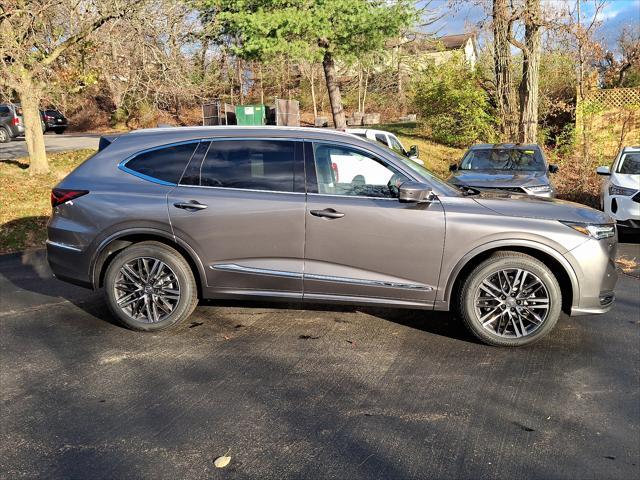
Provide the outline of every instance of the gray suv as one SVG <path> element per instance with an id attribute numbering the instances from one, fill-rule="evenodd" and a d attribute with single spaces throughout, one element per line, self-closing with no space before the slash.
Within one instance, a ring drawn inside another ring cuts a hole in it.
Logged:
<path id="1" fill-rule="evenodd" d="M 469 148 L 459 164 L 450 164 L 450 170 L 452 174 L 448 181 L 454 185 L 470 187 L 483 190 L 501 190 L 550 198 L 555 197 L 555 189 L 549 177 L 549 173 L 555 173 L 559 170 L 556 165 L 548 164 L 541 148 L 534 144 L 478 144 Z"/>
<path id="2" fill-rule="evenodd" d="M 455 188 L 412 161 L 384 147 L 346 133 L 313 129 L 268 127 L 197 127 L 144 130 L 101 140 L 99 152 L 74 170 L 52 192 L 53 213 L 48 225 L 47 258 L 57 278 L 96 289 L 103 287 L 111 313 L 125 325 L 136 330 L 154 331 L 173 326 L 189 317 L 200 299 L 264 299 L 442 310 L 456 309 L 471 332 L 487 344 L 518 347 L 541 339 L 553 328 L 562 310 L 574 315 L 606 312 L 614 303 L 616 231 L 608 215 L 578 204 L 500 192 L 481 193 Z M 339 176 L 333 166 L 342 165 Z"/>

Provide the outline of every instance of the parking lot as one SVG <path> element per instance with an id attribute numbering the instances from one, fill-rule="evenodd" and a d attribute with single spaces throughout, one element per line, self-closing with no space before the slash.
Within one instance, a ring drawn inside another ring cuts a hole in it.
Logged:
<path id="1" fill-rule="evenodd" d="M 45 147 L 47 152 L 60 152 L 81 149 L 97 149 L 100 137 L 100 135 L 91 133 L 81 134 L 66 133 L 63 135 L 57 135 L 53 133 L 49 133 L 44 136 L 45 142 Z M 11 160 L 28 156 L 27 146 L 24 137 L 16 137 L 10 143 L 4 144 L 0 144 L 0 161 L 5 160 Z"/>
<path id="2" fill-rule="evenodd" d="M 0 478 L 319 478 L 380 479 L 409 478 L 628 479 L 640 476 L 640 281 L 636 273 L 620 275 L 615 309 L 605 316 L 563 317 L 554 331 L 540 343 L 524 349 L 497 349 L 477 343 L 451 315 L 419 311 L 287 305 L 216 303 L 201 304 L 190 321 L 174 331 L 158 334 L 136 334 L 112 323 L 99 293 L 73 287 L 51 278 L 42 250 L 0 257 L 1 427 Z M 213 459 L 226 453 L 233 458 L 226 469 L 215 469 Z M 620 245 L 624 256 L 640 258 L 640 245 Z"/>

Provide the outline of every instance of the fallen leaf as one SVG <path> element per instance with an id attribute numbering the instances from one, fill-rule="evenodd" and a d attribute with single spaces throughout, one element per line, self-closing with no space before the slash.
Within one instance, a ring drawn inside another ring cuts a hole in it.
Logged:
<path id="1" fill-rule="evenodd" d="M 223 468 L 227 466 L 230 462 L 232 457 L 228 456 L 222 456 L 217 458 L 214 462 L 214 466 L 217 468 Z"/>

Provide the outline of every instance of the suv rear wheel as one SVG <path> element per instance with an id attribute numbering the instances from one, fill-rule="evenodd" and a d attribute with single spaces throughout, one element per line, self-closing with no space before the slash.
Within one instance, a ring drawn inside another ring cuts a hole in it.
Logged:
<path id="1" fill-rule="evenodd" d="M 533 343 L 546 335 L 555 325 L 561 313 L 561 291 L 557 280 L 551 271 L 541 262 L 535 258 L 518 252 L 498 252 L 475 267 L 463 283 L 460 291 L 459 308 L 463 321 L 473 334 L 487 344 L 498 346 L 521 346 Z"/>
<path id="2" fill-rule="evenodd" d="M 116 255 L 106 271 L 104 285 L 107 302 L 111 311 L 118 320 L 126 326 L 135 330 L 146 331 L 156 331 L 172 327 L 190 316 L 198 302 L 197 287 L 193 274 L 189 265 L 179 252 L 159 242 L 150 241 L 138 243 L 126 248 Z"/>

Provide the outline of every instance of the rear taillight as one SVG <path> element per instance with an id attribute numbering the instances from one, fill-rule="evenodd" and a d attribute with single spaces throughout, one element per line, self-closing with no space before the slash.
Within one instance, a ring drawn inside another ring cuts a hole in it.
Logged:
<path id="1" fill-rule="evenodd" d="M 55 207 L 64 203 L 70 200 L 72 200 L 89 193 L 88 190 L 59 189 L 52 189 L 51 194 L 51 206 Z"/>
<path id="2" fill-rule="evenodd" d="M 15 125 L 19 125 L 20 123 L 20 118 L 18 117 L 14 117 L 12 121 L 12 123 L 15 127 Z"/>

